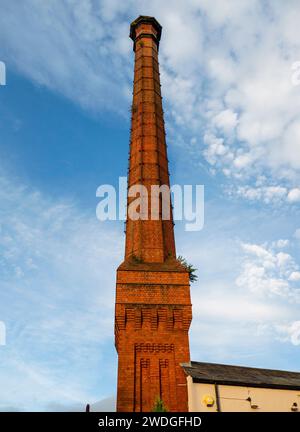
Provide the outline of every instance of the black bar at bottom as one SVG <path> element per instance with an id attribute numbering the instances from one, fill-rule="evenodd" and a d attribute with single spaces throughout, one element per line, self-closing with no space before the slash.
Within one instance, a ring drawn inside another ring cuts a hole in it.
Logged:
<path id="1" fill-rule="evenodd" d="M 300 418 L 296 413 L 143 413 L 139 414 L 133 413 L 97 413 L 93 412 L 79 413 L 41 413 L 11 412 L 9 413 L 0 413 L 0 423 L 1 431 L 15 430 L 20 431 L 29 429 L 30 431 L 59 430 L 64 427 L 69 431 L 75 430 L 92 431 L 107 431 L 117 429 L 127 431 L 157 429 L 168 430 L 185 429 L 183 430 L 215 431 L 219 428 L 230 428 L 231 431 L 240 431 L 242 427 L 253 428 L 261 427 L 265 425 L 270 429 L 273 425 L 278 429 L 286 430 L 289 427 L 295 426 L 295 430 L 299 430 Z"/>

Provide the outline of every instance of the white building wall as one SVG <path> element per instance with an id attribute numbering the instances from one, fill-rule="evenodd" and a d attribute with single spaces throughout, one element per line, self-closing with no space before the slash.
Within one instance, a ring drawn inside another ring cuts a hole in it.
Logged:
<path id="1" fill-rule="evenodd" d="M 300 391 L 252 387 L 238 386 L 218 385 L 220 411 L 225 412 L 292 412 L 292 408 L 296 403 L 300 413 Z M 189 411 L 194 412 L 217 412 L 217 401 L 216 388 L 214 384 L 197 383 L 193 383 L 192 379 L 189 375 L 187 378 L 188 388 L 188 395 Z M 212 397 L 214 401 L 212 407 L 206 405 L 210 398 L 208 397 Z M 250 398 L 251 402 L 246 399 Z"/>

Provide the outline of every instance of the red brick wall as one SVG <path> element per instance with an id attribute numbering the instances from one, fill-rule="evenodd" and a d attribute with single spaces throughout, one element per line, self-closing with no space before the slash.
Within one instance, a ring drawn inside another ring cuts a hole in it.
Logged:
<path id="1" fill-rule="evenodd" d="M 117 272 L 116 304 L 115 311 L 115 343 L 118 354 L 118 378 L 117 411 L 151 411 L 157 397 L 161 397 L 169 411 L 188 411 L 187 387 L 186 378 L 180 363 L 190 361 L 188 332 L 192 317 L 189 281 L 189 274 L 176 260 L 173 220 L 162 220 L 161 214 L 158 220 L 127 220 L 125 258 Z M 128 177 L 129 185 L 144 184 L 149 191 L 152 185 L 169 185 L 168 165 L 159 77 L 157 27 L 151 23 L 136 24 L 135 35 L 139 37 L 135 44 L 135 65 L 132 113 L 132 123 Z M 146 211 L 150 217 L 150 200 Z M 132 201 L 129 197 L 128 204 Z"/>
<path id="2" fill-rule="evenodd" d="M 116 347 L 119 355 L 117 411 L 151 411 L 157 395 L 163 399 L 169 411 L 187 411 L 187 394 L 186 379 L 180 363 L 190 361 L 188 333 L 192 317 L 189 282 L 188 273 L 176 271 L 152 271 L 126 270 L 118 269 L 117 276 L 115 333 L 116 337 Z"/>

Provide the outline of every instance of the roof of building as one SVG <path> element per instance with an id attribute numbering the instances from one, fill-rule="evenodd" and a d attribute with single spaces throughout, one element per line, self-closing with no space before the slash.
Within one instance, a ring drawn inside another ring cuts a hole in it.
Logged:
<path id="1" fill-rule="evenodd" d="M 213 383 L 227 385 L 235 385 L 253 387 L 288 389 L 300 390 L 300 372 L 295 372 L 247 367 L 211 363 L 197 362 L 193 361 L 189 363 L 183 363 L 181 364 L 186 374 L 192 377 L 193 382 L 204 383 Z"/>

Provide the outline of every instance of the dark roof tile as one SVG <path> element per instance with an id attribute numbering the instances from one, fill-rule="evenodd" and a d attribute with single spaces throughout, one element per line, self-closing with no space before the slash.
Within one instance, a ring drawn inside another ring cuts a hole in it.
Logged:
<path id="1" fill-rule="evenodd" d="M 211 363 L 197 362 L 193 361 L 189 363 L 183 363 L 181 364 L 186 374 L 191 376 L 194 382 L 198 382 L 215 383 L 227 385 L 237 385 L 255 387 L 278 388 L 293 389 L 300 390 L 300 372 L 295 372 L 247 367 Z"/>

